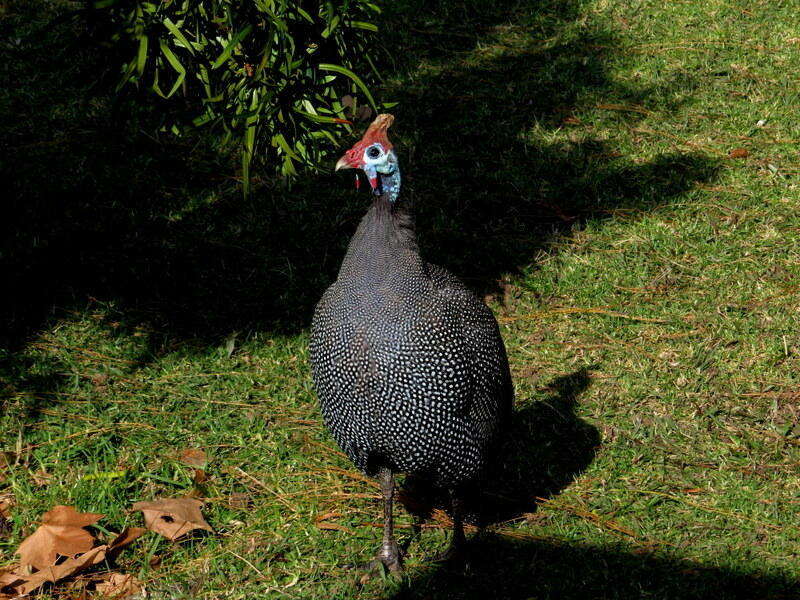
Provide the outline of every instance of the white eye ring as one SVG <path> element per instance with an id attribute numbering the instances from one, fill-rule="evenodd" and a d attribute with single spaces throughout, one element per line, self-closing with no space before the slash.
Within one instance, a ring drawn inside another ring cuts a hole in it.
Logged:
<path id="1" fill-rule="evenodd" d="M 383 156 L 383 151 L 379 145 L 376 144 L 371 146 L 365 150 L 364 157 L 365 161 L 370 162 L 375 161 L 379 159 Z"/>

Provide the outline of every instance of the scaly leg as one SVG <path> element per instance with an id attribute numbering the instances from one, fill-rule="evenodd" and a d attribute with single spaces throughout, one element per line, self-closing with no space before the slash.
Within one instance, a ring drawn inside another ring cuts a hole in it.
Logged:
<path id="1" fill-rule="evenodd" d="M 447 550 L 435 557 L 436 562 L 466 563 L 466 540 L 463 527 L 463 501 L 456 490 L 452 489 L 449 492 L 451 503 L 453 526 L 453 532 L 450 545 Z"/>
<path id="2" fill-rule="evenodd" d="M 381 470 L 379 475 L 381 490 L 384 501 L 384 522 L 383 539 L 381 547 L 377 554 L 376 559 L 388 568 L 391 573 L 402 573 L 402 567 L 399 549 L 394 536 L 393 517 L 393 499 L 395 487 L 394 476 L 390 469 L 386 468 Z"/>

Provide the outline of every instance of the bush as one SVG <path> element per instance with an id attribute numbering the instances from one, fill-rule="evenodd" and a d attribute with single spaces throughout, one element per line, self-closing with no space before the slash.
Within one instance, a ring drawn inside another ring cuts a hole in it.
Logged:
<path id="1" fill-rule="evenodd" d="M 133 85 L 151 90 L 160 101 L 165 127 L 177 134 L 198 126 L 221 126 L 223 144 L 233 143 L 240 147 L 245 194 L 249 185 L 251 166 L 260 165 L 287 176 L 295 174 L 299 165 L 314 167 L 351 127 L 344 117 L 355 114 L 357 98 L 377 108 L 367 86 L 355 72 L 358 65 L 372 65 L 368 52 L 371 36 L 378 28 L 368 20 L 380 11 L 375 4 L 362 0 L 152 0 L 89 0 L 94 25 L 120 60 L 122 76 L 117 90 Z"/>

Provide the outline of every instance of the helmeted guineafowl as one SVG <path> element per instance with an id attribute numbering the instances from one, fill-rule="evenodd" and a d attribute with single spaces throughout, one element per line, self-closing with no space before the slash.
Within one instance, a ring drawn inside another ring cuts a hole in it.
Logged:
<path id="1" fill-rule="evenodd" d="M 376 558 L 394 572 L 401 571 L 400 555 L 393 535 L 392 504 L 395 472 L 420 475 L 449 490 L 453 501 L 453 549 L 464 541 L 458 488 L 478 477 L 486 465 L 489 448 L 509 419 L 513 403 L 513 390 L 505 349 L 496 321 L 490 310 L 455 277 L 440 267 L 425 262 L 418 253 L 411 202 L 400 198 L 400 173 L 396 155 L 386 133 L 394 117 L 384 114 L 378 116 L 361 139 L 338 162 L 335 168 L 363 169 L 374 193 L 373 202 L 352 239 L 337 278 L 316 306 L 311 332 L 310 353 L 313 376 L 323 418 L 340 447 L 363 473 L 379 477 L 384 501 L 384 539 Z"/>

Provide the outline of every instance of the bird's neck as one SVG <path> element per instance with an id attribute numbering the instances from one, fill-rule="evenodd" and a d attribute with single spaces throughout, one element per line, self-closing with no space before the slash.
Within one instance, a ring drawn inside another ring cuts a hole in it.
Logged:
<path id="1" fill-rule="evenodd" d="M 375 197 L 372 205 L 364 217 L 351 241 L 340 271 L 340 279 L 344 277 L 368 286 L 376 284 L 403 271 L 421 271 L 424 264 L 419 256 L 413 210 L 410 200 L 395 198 L 384 188 L 384 193 Z"/>
<path id="2" fill-rule="evenodd" d="M 377 172 L 379 189 L 378 196 L 386 196 L 390 203 L 393 204 L 398 201 L 401 182 L 401 177 L 399 168 L 396 158 L 390 150 L 390 160 L 383 166 L 381 170 Z"/>

